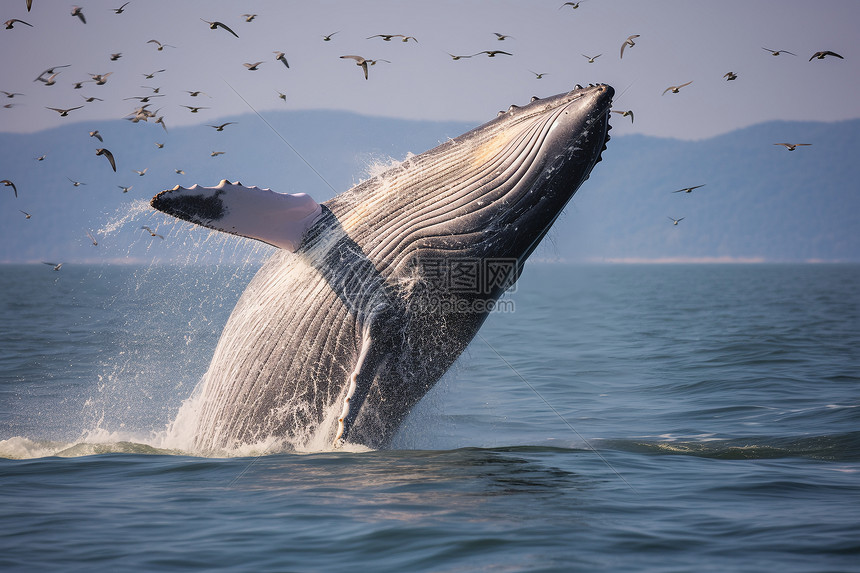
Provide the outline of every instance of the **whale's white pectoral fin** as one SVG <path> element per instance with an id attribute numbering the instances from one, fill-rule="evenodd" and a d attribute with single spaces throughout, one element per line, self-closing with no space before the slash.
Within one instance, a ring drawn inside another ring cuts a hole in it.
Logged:
<path id="1" fill-rule="evenodd" d="M 362 368 L 369 353 L 372 342 L 372 338 L 370 334 L 369 328 L 364 328 L 362 344 L 359 356 L 349 378 L 349 384 L 343 404 L 341 413 L 338 419 L 338 425 L 333 443 L 333 446 L 337 448 L 342 447 L 343 443 L 342 439 L 346 426 L 346 420 L 350 413 L 350 403 L 356 392 L 357 387 L 359 384 L 359 378 L 362 374 Z"/>
<path id="2" fill-rule="evenodd" d="M 223 179 L 217 187 L 202 187 L 197 184 L 187 189 L 178 185 L 155 196 L 150 203 L 154 208 L 176 217 L 208 228 L 257 240 L 293 252 L 298 249 L 306 232 L 322 213 L 322 207 L 306 194 L 286 194 L 256 187 L 247 187 Z"/>

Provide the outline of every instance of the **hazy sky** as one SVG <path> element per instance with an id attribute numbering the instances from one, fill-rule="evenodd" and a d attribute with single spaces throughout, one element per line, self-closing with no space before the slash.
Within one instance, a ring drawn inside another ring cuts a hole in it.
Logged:
<path id="1" fill-rule="evenodd" d="M 33 25 L 0 30 L 0 90 L 25 94 L 11 99 L 0 96 L 0 120 L 0 131 L 17 132 L 44 130 L 66 121 L 121 118 L 140 104 L 133 98 L 152 95 L 156 86 L 163 97 L 150 100 L 169 125 L 215 122 L 218 118 L 251 111 L 229 84 L 257 109 L 341 109 L 370 115 L 483 123 L 511 104 L 570 90 L 575 84 L 608 83 L 617 88 L 616 109 L 633 109 L 636 123 L 620 117 L 613 121 L 615 135 L 631 133 L 698 139 L 772 119 L 832 121 L 860 117 L 860 55 L 856 41 L 860 12 L 859 1 L 757 0 L 584 0 L 576 10 L 558 0 L 302 1 L 197 1 L 131 0 L 119 16 L 112 11 L 124 1 L 80 0 L 87 23 L 71 15 L 72 4 L 53 0 L 35 0 L 28 14 L 25 0 L 3 0 L 0 22 L 16 17 Z M 349 54 L 389 61 L 371 67 L 368 81 L 353 61 L 338 57 Z M 52 87 L 33 80 L 46 68 L 65 64 Z M 453 60 L 449 54 L 468 55 L 485 50 L 503 50 L 514 54 Z M 808 60 L 818 50 L 833 50 L 846 59 Z M 414 35 L 418 42 L 384 41 L 374 34 Z M 222 29 L 211 30 L 201 19 L 225 22 L 240 38 Z M 73 83 L 110 72 L 106 85 Z M 641 35 L 620 59 L 619 54 L 624 39 L 633 34 Z M 68 108 L 85 105 L 65 118 L 45 107 Z M 680 93 L 661 95 L 666 87 L 691 81 Z M 274 50 L 285 52 L 290 68 L 275 60 Z M 248 71 L 242 64 L 262 61 L 258 71 Z M 195 115 L 181 105 L 208 106 Z M 796 53 L 772 56 L 763 47 Z M 152 39 L 174 46 L 158 51 Z M 722 78 L 729 70 L 739 75 L 733 82 Z M 161 69 L 167 70 L 148 80 L 143 75 Z M 253 22 L 246 22 L 243 13 L 257 13 Z M 601 55 L 591 64 L 583 55 Z M 194 89 L 209 94 L 191 98 Z M 116 62 L 109 59 L 112 53 L 123 54 Z M 83 96 L 105 100 L 86 103 Z M 498 41 L 495 32 L 511 36 Z M 322 36 L 337 32 L 327 43 Z"/>

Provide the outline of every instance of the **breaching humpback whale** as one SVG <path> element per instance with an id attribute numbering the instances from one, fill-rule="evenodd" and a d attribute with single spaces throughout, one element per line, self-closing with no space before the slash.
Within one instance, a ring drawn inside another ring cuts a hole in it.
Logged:
<path id="1" fill-rule="evenodd" d="M 192 425 L 194 449 L 207 452 L 278 440 L 286 447 L 302 447 L 309 436 L 324 437 L 336 446 L 346 442 L 385 448 L 410 410 L 441 377 L 469 344 L 499 297 L 518 279 L 526 260 L 598 161 L 608 139 L 608 118 L 614 89 L 607 85 L 594 85 L 507 109 L 491 121 L 400 164 L 319 205 L 305 194 L 290 195 L 223 181 L 216 187 L 179 187 L 159 193 L 150 202 L 155 209 L 202 226 L 263 241 L 278 248 L 249 283 L 224 328 L 208 370 L 180 411 L 184 426 Z"/>

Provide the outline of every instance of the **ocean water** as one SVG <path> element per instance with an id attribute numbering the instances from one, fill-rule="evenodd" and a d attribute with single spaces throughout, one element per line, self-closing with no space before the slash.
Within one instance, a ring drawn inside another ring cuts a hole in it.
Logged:
<path id="1" fill-rule="evenodd" d="M 205 370 L 222 326 L 256 265 L 64 266 L 57 273 L 45 265 L 0 266 L 0 571 L 343 571 L 355 568 L 372 571 L 860 571 L 860 265 L 576 265 L 528 264 L 505 312 L 494 313 L 461 360 L 412 413 L 389 450 L 274 452 L 254 448 L 228 457 L 206 458 L 176 448 L 166 428 Z"/>

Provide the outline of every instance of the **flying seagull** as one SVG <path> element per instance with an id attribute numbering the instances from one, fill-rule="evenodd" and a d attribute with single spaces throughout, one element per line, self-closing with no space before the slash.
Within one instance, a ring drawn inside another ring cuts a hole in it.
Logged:
<path id="1" fill-rule="evenodd" d="M 244 63 L 243 65 L 250 71 L 256 71 L 259 69 L 258 66 L 265 62 L 262 61 L 257 61 L 259 62 L 251 63 Z"/>
<path id="2" fill-rule="evenodd" d="M 54 271 L 59 271 L 63 264 L 64 263 L 55 264 L 57 263 L 48 262 L 44 262 L 42 263 L 48 265 L 52 266 Z"/>
<path id="3" fill-rule="evenodd" d="M 201 20 L 205 22 L 209 25 L 210 29 L 214 30 L 220 27 L 227 31 L 233 35 L 238 39 L 238 35 L 234 31 L 224 24 L 222 22 L 216 21 L 213 22 L 207 21 L 201 18 Z"/>
<path id="4" fill-rule="evenodd" d="M 123 4 L 118 8 L 113 9 L 116 15 L 117 14 L 121 14 L 123 13 L 125 8 L 130 2 L 126 2 Z"/>
<path id="5" fill-rule="evenodd" d="M 368 36 L 367 39 L 369 40 L 372 38 L 382 38 L 384 41 L 389 42 L 391 41 L 391 38 L 402 38 L 404 34 L 377 34 L 372 36 Z"/>
<path id="6" fill-rule="evenodd" d="M 51 75 L 47 78 L 40 77 L 33 81 L 41 81 L 47 86 L 51 86 L 55 85 L 56 81 L 56 77 L 61 73 L 57 72 Z"/>
<path id="7" fill-rule="evenodd" d="M 151 237 L 158 237 L 163 240 L 164 238 L 163 236 L 154 232 L 150 227 L 146 226 L 142 226 L 141 229 L 145 230 L 150 233 Z"/>
<path id="8" fill-rule="evenodd" d="M 285 57 L 285 53 L 283 52 L 277 51 L 272 52 L 277 55 L 275 59 L 280 61 L 289 69 L 289 65 L 286 58 Z"/>
<path id="9" fill-rule="evenodd" d="M 86 234 L 91 241 L 93 245 L 94 246 L 98 246 L 98 242 L 97 241 L 92 234 L 88 231 L 87 230 Z"/>
<path id="10" fill-rule="evenodd" d="M 114 172 L 116 172 L 116 165 L 114 157 L 112 153 L 108 149 L 104 148 L 99 148 L 95 151 L 97 156 L 105 156 L 108 160 Z"/>
<path id="11" fill-rule="evenodd" d="M 175 48 L 175 46 L 167 44 L 163 44 L 163 43 L 157 40 L 153 39 L 150 40 L 145 43 L 153 43 L 157 45 L 157 51 L 163 51 L 163 48 L 168 47 Z M 165 70 L 160 70 L 163 71 Z"/>
<path id="12" fill-rule="evenodd" d="M 705 184 L 700 184 L 702 185 L 698 185 L 690 187 L 680 189 L 676 191 L 673 191 L 673 193 L 690 193 L 694 190 L 705 186 Z"/>
<path id="13" fill-rule="evenodd" d="M 55 72 L 56 69 L 61 68 L 70 67 L 70 65 L 59 65 L 61 66 L 56 66 L 49 68 L 45 70 L 41 73 L 39 75 L 34 81 L 44 81 L 43 76 L 52 74 L 56 75 Z"/>
<path id="14" fill-rule="evenodd" d="M 93 81 L 98 85 L 104 85 L 107 81 L 108 77 L 114 72 L 110 72 L 103 74 L 90 74 Z"/>
<path id="15" fill-rule="evenodd" d="M 722 77 L 724 78 L 728 81 L 736 80 L 738 76 L 737 75 L 737 74 L 731 71 L 729 71 Z"/>
<path id="16" fill-rule="evenodd" d="M 7 20 L 5 23 L 5 29 L 13 29 L 15 23 L 20 23 L 29 26 L 29 27 L 33 27 L 32 25 L 25 21 L 19 19 L 13 18 L 14 19 Z"/>
<path id="17" fill-rule="evenodd" d="M 513 54 L 500 50 L 485 50 L 471 55 L 476 56 L 482 54 L 487 54 L 490 58 L 494 57 L 499 54 L 507 55 L 512 56 Z"/>
<path id="18" fill-rule="evenodd" d="M 14 195 L 17 199 L 17 189 L 14 183 L 7 179 L 3 179 L 5 180 L 0 181 L 0 185 L 1 184 L 8 187 L 11 186 L 13 190 L 14 194 Z"/>
<path id="19" fill-rule="evenodd" d="M 637 34 L 636 35 L 632 35 L 627 38 L 622 44 L 620 54 L 620 58 L 623 58 L 624 49 L 628 46 L 633 47 L 635 44 L 634 39 L 635 39 L 641 36 Z"/>
<path id="20" fill-rule="evenodd" d="M 809 61 L 812 61 L 814 59 L 823 59 L 827 56 L 833 56 L 840 59 L 844 59 L 842 56 L 834 52 L 827 50 L 829 51 L 820 51 L 816 52 L 810 57 Z"/>
<path id="21" fill-rule="evenodd" d="M 45 108 L 55 111 L 59 113 L 61 117 L 65 117 L 68 116 L 68 113 L 74 110 L 82 108 L 84 106 L 79 106 L 67 109 L 63 109 L 47 107 Z"/>
<path id="22" fill-rule="evenodd" d="M 762 48 L 762 49 L 769 52 L 774 56 L 778 56 L 783 53 L 785 53 L 791 55 L 796 56 L 796 54 L 786 50 L 774 50 L 769 48 L 763 47 Z"/>
<path id="23" fill-rule="evenodd" d="M 206 125 L 213 128 L 217 131 L 219 132 L 223 131 L 226 126 L 231 124 L 235 124 L 237 122 L 227 122 L 220 125 Z"/>
<path id="24" fill-rule="evenodd" d="M 588 63 L 595 63 L 596 58 L 600 57 L 602 54 L 603 53 L 593 56 L 587 56 L 589 55 L 582 54 L 588 61 Z"/>
<path id="25" fill-rule="evenodd" d="M 337 33 L 339 32 L 333 32 L 333 33 L 326 35 L 323 36 L 323 41 L 331 41 L 331 37 Z"/>
<path id="26" fill-rule="evenodd" d="M 664 94 L 670 91 L 673 93 L 679 93 L 680 89 L 691 84 L 693 82 L 691 81 L 680 85 L 667 87 L 661 95 L 666 95 Z"/>
<path id="27" fill-rule="evenodd" d="M 611 110 L 612 113 L 617 113 L 625 117 L 629 116 L 631 119 L 631 123 L 633 123 L 634 119 L 634 114 L 632 110 L 620 111 L 622 110 Z"/>
<path id="28" fill-rule="evenodd" d="M 98 130 L 94 130 L 94 131 L 89 132 L 89 136 L 97 139 L 101 142 L 103 142 L 103 139 L 101 135 Z"/>
<path id="29" fill-rule="evenodd" d="M 681 221 L 685 218 L 683 217 L 676 219 L 670 216 L 667 218 L 673 222 L 673 225 L 677 226 L 679 224 L 677 223 Z"/>
<path id="30" fill-rule="evenodd" d="M 363 57 L 355 55 L 344 55 L 339 57 L 342 59 L 352 59 L 356 61 L 356 65 L 360 66 L 363 70 L 365 79 L 368 80 L 368 61 Z"/>
<path id="31" fill-rule="evenodd" d="M 804 143 L 799 143 L 795 144 L 789 143 L 774 143 L 774 145 L 778 145 L 783 146 L 789 151 L 793 151 L 799 146 L 809 146 L 812 144 Z"/>
<path id="32" fill-rule="evenodd" d="M 72 16 L 75 16 L 79 18 L 82 22 L 82 23 L 86 24 L 86 20 L 81 7 L 77 6 L 73 6 L 71 13 Z"/>

